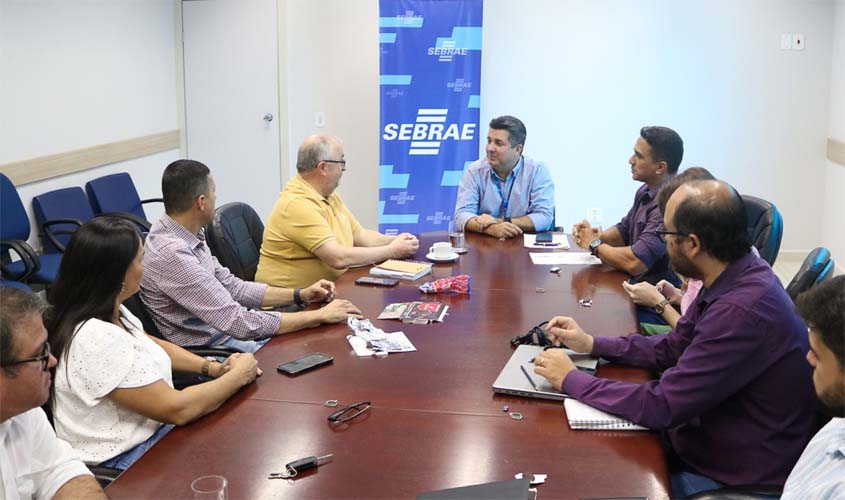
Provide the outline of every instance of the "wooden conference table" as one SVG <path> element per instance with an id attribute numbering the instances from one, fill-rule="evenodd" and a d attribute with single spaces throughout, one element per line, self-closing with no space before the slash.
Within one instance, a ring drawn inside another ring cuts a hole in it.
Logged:
<path id="1" fill-rule="evenodd" d="M 549 273 L 549 266 L 533 265 L 521 238 L 505 241 L 468 234 L 468 251 L 454 264 L 435 264 L 433 278 L 469 273 L 472 280 L 472 295 L 422 294 L 416 286 L 432 277 L 387 288 L 354 285 L 354 279 L 367 273 L 367 268 L 349 270 L 337 283 L 338 296 L 351 299 L 374 324 L 388 332 L 403 330 L 418 350 L 379 358 L 357 358 L 344 337 L 351 332 L 345 324 L 327 326 L 274 338 L 255 355 L 266 373 L 213 413 L 188 426 L 174 429 L 106 490 L 110 498 L 190 498 L 190 482 L 201 475 L 218 474 L 227 477 L 229 498 L 411 498 L 424 491 L 509 479 L 519 472 L 546 473 L 549 479 L 537 488 L 541 499 L 638 496 L 659 499 L 669 498 L 668 473 L 657 433 L 626 431 L 570 431 L 560 402 L 493 394 L 491 385 L 513 351 L 508 340 L 556 314 L 572 315 L 592 335 L 618 336 L 637 330 L 634 308 L 620 286 L 625 276 L 604 266 L 561 266 L 560 274 Z M 433 299 L 450 305 L 445 322 L 418 326 L 374 319 L 388 303 Z M 293 378 L 277 373 L 275 366 L 316 351 L 334 356 L 334 363 Z M 333 453 L 333 461 L 290 480 L 268 479 L 268 473 L 282 471 L 285 463 L 302 457 Z M 372 400 L 373 409 L 344 425 L 330 425 L 325 418 L 337 409 L 323 406 L 331 398 L 343 405 Z M 607 364 L 599 369 L 598 376 L 635 382 L 648 380 L 645 370 Z M 417 260 L 422 260 L 432 242 L 446 240 L 444 233 L 423 234 Z M 577 300 L 592 297 L 593 307 L 582 307 Z M 503 407 L 523 415 L 523 420 L 512 419 Z"/>

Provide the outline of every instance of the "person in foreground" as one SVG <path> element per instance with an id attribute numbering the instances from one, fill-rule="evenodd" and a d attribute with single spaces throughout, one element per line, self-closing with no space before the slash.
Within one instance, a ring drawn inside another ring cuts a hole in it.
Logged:
<path id="1" fill-rule="evenodd" d="M 605 264 L 631 275 L 634 281 L 644 281 L 654 284 L 664 279 L 677 286 L 681 283 L 670 268 L 665 244 L 657 234 L 663 216 L 658 209 L 657 198 L 661 186 L 677 172 L 683 157 L 683 141 L 675 131 L 667 127 L 651 126 L 642 128 L 634 146 L 634 152 L 629 161 L 632 179 L 644 183 L 636 192 L 633 205 L 628 213 L 619 223 L 604 231 L 599 228 L 593 228 L 586 219 L 573 226 L 572 233 L 575 242 L 582 248 L 588 250 Z"/>
<path id="2" fill-rule="evenodd" d="M 809 328 L 810 349 L 806 357 L 813 369 L 813 380 L 821 408 L 831 419 L 811 440 L 787 479 L 782 496 L 782 500 L 796 500 L 808 498 L 820 500 L 845 498 L 845 276 L 840 275 L 810 289 L 797 298 L 797 309 Z"/>
<path id="3" fill-rule="evenodd" d="M 141 285 L 141 297 L 156 325 L 165 338 L 179 346 L 202 346 L 222 344 L 255 353 L 271 336 L 292 332 L 326 323 L 345 321 L 350 314 L 360 314 L 359 310 L 348 300 L 333 300 L 335 287 L 331 282 L 317 279 L 305 288 L 286 289 L 242 280 L 235 276 L 212 256 L 206 243 L 203 229 L 215 216 L 216 186 L 208 167 L 194 160 L 176 160 L 165 169 L 162 179 L 162 190 L 166 214 L 154 223 L 146 239 L 144 263 L 146 270 Z M 322 309 L 285 313 L 258 309 L 294 303 L 301 306 L 318 302 L 329 302 Z"/>
<path id="4" fill-rule="evenodd" d="M 336 191 L 347 165 L 342 142 L 338 137 L 323 135 L 313 135 L 306 138 L 299 148 L 296 165 L 298 174 L 286 185 L 270 215 L 265 228 L 256 277 L 256 281 L 273 285 L 290 287 L 299 286 L 321 279 L 336 280 L 351 267 L 373 264 L 394 258 L 407 258 L 419 249 L 419 240 L 409 233 L 387 236 L 376 231 L 363 228 L 346 206 Z"/>
<path id="5" fill-rule="evenodd" d="M 74 233 L 63 257 L 56 282 L 50 288 L 48 296 L 53 308 L 48 324 L 51 343 L 59 359 L 55 372 L 52 405 L 57 434 L 71 444 L 85 462 L 125 470 L 175 425 L 184 425 L 215 410 L 242 387 L 253 382 L 261 373 L 253 354 L 234 353 L 221 363 L 197 356 L 167 341 L 151 337 L 144 332 L 141 322 L 121 303 L 137 292 L 144 271 L 141 238 L 135 227 L 129 222 L 113 217 L 99 217 L 83 225 Z M 214 379 L 180 390 L 173 389 L 172 371 L 196 373 Z"/>
<path id="6" fill-rule="evenodd" d="M 51 352 L 42 318 L 45 305 L 39 297 L 31 292 L 11 287 L 0 286 L 0 371 L 0 498 L 11 500 L 38 498 L 71 499 L 107 499 L 106 495 L 93 476 L 67 443 L 57 438 L 41 406 L 48 400 L 51 380 L 50 371 L 57 363 Z"/>
<path id="7" fill-rule="evenodd" d="M 548 169 L 544 163 L 523 155 L 526 136 L 526 129 L 522 121 L 512 116 L 504 115 L 491 120 L 487 137 L 486 156 L 472 163 L 462 177 L 458 192 L 454 219 L 457 224 L 467 230 L 501 238 L 511 238 L 527 232 L 544 232 L 554 228 L 554 185 Z"/>
<path id="8" fill-rule="evenodd" d="M 601 379 L 576 370 L 570 358 L 558 349 L 549 350 L 537 357 L 534 371 L 571 396 L 590 405 L 653 429 L 663 431 L 667 442 L 673 494 L 679 498 L 726 485 L 782 485 L 813 432 L 815 402 L 809 366 L 804 359 L 808 346 L 806 329 L 777 277 L 766 262 L 751 252 L 743 200 L 733 188 L 721 181 L 697 181 L 681 185 L 669 200 L 660 234 L 665 237 L 672 265 L 680 274 L 704 282 L 695 304 L 668 334 L 648 338 L 637 334 L 616 338 L 590 336 L 571 317 L 555 317 L 547 324 L 547 332 L 557 341 L 576 351 L 588 353 L 613 361 L 663 371 L 659 379 L 640 384 Z"/>

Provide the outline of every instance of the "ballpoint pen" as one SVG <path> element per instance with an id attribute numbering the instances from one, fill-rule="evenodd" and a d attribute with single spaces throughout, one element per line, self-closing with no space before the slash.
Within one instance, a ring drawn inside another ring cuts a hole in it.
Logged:
<path id="1" fill-rule="evenodd" d="M 521 370 L 529 381 L 531 385 L 534 389 L 536 391 L 540 391 L 540 390 L 535 383 L 533 379 L 526 370 L 524 365 L 520 365 Z"/>

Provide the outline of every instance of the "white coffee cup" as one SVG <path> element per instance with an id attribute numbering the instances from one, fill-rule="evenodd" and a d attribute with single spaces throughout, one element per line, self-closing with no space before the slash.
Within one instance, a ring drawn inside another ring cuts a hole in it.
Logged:
<path id="1" fill-rule="evenodd" d="M 453 252 L 452 248 L 451 243 L 447 242 L 438 242 L 431 246 L 429 254 L 433 254 L 437 258 L 447 258 L 451 256 Z"/>

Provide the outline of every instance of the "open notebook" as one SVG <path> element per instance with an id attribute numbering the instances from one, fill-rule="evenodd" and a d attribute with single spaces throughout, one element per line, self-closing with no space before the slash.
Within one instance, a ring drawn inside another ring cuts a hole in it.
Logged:
<path id="1" fill-rule="evenodd" d="M 577 400 L 569 398 L 564 401 L 564 405 L 569 423 L 571 429 L 576 430 L 580 429 L 603 430 L 650 430 L 647 428 L 633 423 L 625 419 L 591 407 Z"/>

